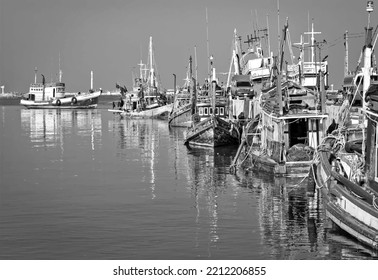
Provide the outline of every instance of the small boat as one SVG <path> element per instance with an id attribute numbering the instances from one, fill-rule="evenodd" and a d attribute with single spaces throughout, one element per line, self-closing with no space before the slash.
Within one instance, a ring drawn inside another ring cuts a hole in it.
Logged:
<path id="1" fill-rule="evenodd" d="M 42 74 L 42 82 L 38 84 L 35 77 L 35 82 L 30 85 L 29 94 L 28 92 L 27 97 L 20 100 L 20 104 L 30 109 L 89 109 L 97 107 L 98 99 L 101 94 L 101 91 L 97 91 L 95 92 L 91 90 L 89 93 L 79 93 L 72 95 L 66 94 L 65 89 L 65 83 L 58 81 L 60 82 L 45 83 L 45 79 Z"/>
<path id="2" fill-rule="evenodd" d="M 317 186 L 322 191 L 323 202 L 327 217 L 340 228 L 364 244 L 378 250 L 378 164 L 377 160 L 378 142 L 378 85 L 371 76 L 373 66 L 371 61 L 373 50 L 372 29 L 369 25 L 365 28 L 366 34 L 365 46 L 363 48 L 364 65 L 361 71 L 363 75 L 363 82 L 360 113 L 362 120 L 358 122 L 352 122 L 353 112 L 347 110 L 341 114 L 344 121 L 329 135 L 325 137 L 318 151 L 318 159 L 314 167 L 314 175 Z M 372 1 L 368 1 L 367 10 L 369 14 L 373 11 Z M 355 95 L 360 93 L 356 90 Z"/>

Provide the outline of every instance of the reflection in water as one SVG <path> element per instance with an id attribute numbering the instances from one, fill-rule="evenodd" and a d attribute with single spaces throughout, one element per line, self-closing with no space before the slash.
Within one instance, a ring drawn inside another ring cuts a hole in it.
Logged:
<path id="1" fill-rule="evenodd" d="M 231 164 L 232 158 L 234 151 L 229 148 L 219 147 L 214 149 L 200 148 L 201 147 L 191 148 L 188 147 L 188 152 L 187 163 L 188 177 L 191 178 L 191 192 L 195 202 L 196 216 L 195 221 L 197 229 L 196 235 L 197 239 L 202 228 L 207 228 L 203 225 L 203 221 L 208 219 L 208 243 L 207 247 L 208 257 L 212 256 L 212 250 L 217 249 L 218 245 L 217 243 L 221 241 L 221 236 L 219 232 L 219 221 L 221 218 L 219 212 L 222 208 L 219 201 L 222 200 L 222 195 L 229 191 L 233 197 L 238 196 L 238 188 L 232 183 L 233 179 L 228 173 L 227 167 Z M 196 241 L 196 247 L 200 247 L 198 238 Z M 237 204 L 234 204 L 230 207 L 235 208 Z"/>
<path id="2" fill-rule="evenodd" d="M 169 129 L 165 122 L 153 120 L 123 120 L 115 119 L 109 121 L 109 128 L 118 135 L 117 142 L 119 157 L 131 160 L 140 160 L 145 166 L 144 182 L 148 182 L 150 186 L 152 199 L 156 198 L 156 183 L 162 180 L 157 174 L 162 156 L 161 141 L 160 137 L 169 132 L 168 163 L 171 167 L 176 186 L 183 188 L 192 196 L 194 213 L 192 218 L 195 228 L 193 235 L 194 247 L 197 252 L 197 257 L 216 258 L 217 252 L 224 249 L 225 243 L 230 242 L 230 238 L 236 240 L 242 231 L 249 230 L 253 236 L 254 232 L 259 232 L 260 241 L 253 243 L 246 239 L 244 249 L 247 256 L 249 250 L 254 251 L 257 243 L 262 243 L 263 252 L 250 258 L 295 259 L 310 259 L 333 258 L 334 250 L 326 238 L 333 233 L 328 233 L 325 224 L 326 220 L 318 190 L 311 194 L 307 179 L 298 185 L 298 180 L 293 180 L 286 178 L 272 178 L 264 174 L 239 172 L 235 175 L 230 174 L 228 169 L 237 150 L 226 147 L 219 147 L 214 149 L 202 148 L 188 148 L 183 145 L 184 129 L 177 128 Z M 251 224 L 245 224 L 245 220 L 238 224 L 238 212 L 249 212 L 247 219 L 251 220 Z M 359 259 L 359 251 L 351 246 L 349 253 L 355 253 Z M 131 150 L 139 151 L 139 156 L 130 155 Z M 249 216 L 257 215 L 257 223 Z M 225 221 L 236 225 L 231 228 Z M 250 201 L 246 207 L 244 200 Z"/>
<path id="3" fill-rule="evenodd" d="M 166 120 L 136 120 L 122 119 L 102 109 L 77 111 L 31 110 L 18 108 L 0 107 L 0 150 L 1 156 L 0 213 L 0 240 L 7 240 L 1 244 L 0 258 L 25 259 L 257 259 L 366 259 L 378 257 L 339 230 L 331 229 L 326 221 L 319 194 L 310 195 L 308 186 L 296 186 L 290 180 L 274 179 L 266 175 L 239 170 L 235 175 L 229 173 L 229 167 L 237 150 L 221 147 L 215 149 L 187 148 L 183 143 L 185 129 L 169 129 Z"/>
<path id="4" fill-rule="evenodd" d="M 260 182 L 259 210 L 261 219 L 260 222 L 262 236 L 265 243 L 270 245 L 272 250 L 271 254 L 276 258 L 283 259 L 296 259 L 301 258 L 301 254 L 317 251 L 323 242 L 317 238 L 323 230 L 323 227 L 321 219 L 309 216 L 308 199 L 306 191 L 306 185 L 291 185 L 287 178 L 275 178 L 273 182 Z"/>
<path id="5" fill-rule="evenodd" d="M 68 136 L 74 134 L 84 137 L 90 136 L 90 147 L 93 152 L 95 149 L 95 145 L 100 145 L 102 136 L 101 125 L 101 115 L 95 110 L 65 110 L 43 109 L 35 109 L 31 110 L 27 109 L 21 109 L 21 121 L 22 129 L 28 132 L 34 148 L 52 148 L 59 147 L 63 155 L 64 149 L 64 139 Z"/>
<path id="6" fill-rule="evenodd" d="M 159 135 L 168 135 L 168 127 L 166 122 L 158 120 L 122 119 L 120 119 L 116 115 L 114 119 L 109 120 L 109 128 L 117 140 L 117 145 L 118 151 L 117 155 L 125 160 L 132 160 L 136 161 L 140 160 L 142 164 L 142 168 L 149 171 L 143 173 L 142 182 L 148 182 L 151 190 L 151 198 L 156 199 L 156 176 L 155 172 L 157 167 L 156 164 L 160 157 L 159 151 L 160 141 Z M 130 152 L 134 153 L 130 156 Z"/>

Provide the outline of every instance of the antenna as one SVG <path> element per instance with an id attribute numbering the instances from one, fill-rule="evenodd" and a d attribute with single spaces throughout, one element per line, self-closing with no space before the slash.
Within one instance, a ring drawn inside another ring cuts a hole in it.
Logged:
<path id="1" fill-rule="evenodd" d="M 280 31 L 281 33 L 280 28 L 280 24 L 279 9 L 279 0 L 277 0 L 277 5 L 278 21 L 278 52 L 280 52 Z M 279 56 L 281 55 L 279 54 L 278 54 Z"/>
<path id="2" fill-rule="evenodd" d="M 313 64 L 314 60 L 315 40 L 314 35 L 317 34 L 321 34 L 321 32 L 314 32 L 314 25 L 312 21 L 312 27 L 311 32 L 307 32 L 303 33 L 306 34 L 310 35 L 311 33 L 311 61 Z"/>
<path id="3" fill-rule="evenodd" d="M 196 44 L 194 47 L 195 62 L 195 78 L 197 82 L 198 80 L 198 75 L 197 68 L 198 70 L 197 63 L 197 59 Z"/>

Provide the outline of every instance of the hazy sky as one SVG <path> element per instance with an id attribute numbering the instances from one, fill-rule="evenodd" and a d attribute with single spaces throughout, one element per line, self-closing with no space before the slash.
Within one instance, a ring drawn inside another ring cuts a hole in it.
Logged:
<path id="1" fill-rule="evenodd" d="M 166 88 L 173 88 L 173 73 L 177 74 L 178 84 L 183 84 L 190 55 L 194 56 L 194 45 L 197 50 L 198 74 L 200 82 L 204 81 L 207 69 L 206 26 L 206 7 L 208 11 L 208 22 L 210 54 L 215 58 L 214 65 L 218 72 L 224 73 L 228 71 L 231 57 L 231 45 L 234 28 L 245 41 L 247 34 L 252 34 L 253 24 L 257 20 L 260 27 L 265 27 L 268 14 L 271 47 L 275 54 L 278 46 L 277 35 L 277 0 L 30 0 L 0 0 L 0 84 L 5 86 L 7 91 L 27 92 L 30 83 L 34 81 L 34 67 L 38 68 L 38 80 L 43 73 L 48 81 L 57 79 L 60 52 L 63 79 L 69 92 L 84 91 L 90 88 L 90 70 L 94 71 L 94 87 L 106 90 L 114 90 L 116 81 L 130 88 L 132 84 L 132 70 L 137 74 L 139 60 L 147 61 L 149 37 L 153 37 L 155 57 L 162 84 Z M 280 29 L 289 16 L 289 29 L 292 43 L 300 41 L 300 35 L 307 31 L 309 17 L 314 22 L 315 30 L 323 33 L 315 37 L 318 42 L 324 39 L 329 43 L 322 48 L 322 56 L 328 55 L 330 67 L 330 80 L 337 88 L 342 84 L 344 57 L 343 35 L 346 29 L 351 33 L 362 33 L 367 23 L 366 1 L 346 0 L 279 0 Z M 349 60 L 350 68 L 355 68 L 364 40 L 363 36 L 349 40 Z M 374 28 L 378 21 L 378 11 L 372 13 L 371 23 Z M 223 74 L 218 77 L 225 82 L 226 76 Z M 296 56 L 299 50 L 294 49 Z"/>

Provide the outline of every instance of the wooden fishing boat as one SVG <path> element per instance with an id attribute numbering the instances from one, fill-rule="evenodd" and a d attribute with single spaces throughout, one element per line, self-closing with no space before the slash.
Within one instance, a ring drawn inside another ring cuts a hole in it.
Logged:
<path id="1" fill-rule="evenodd" d="M 261 111 L 260 115 L 247 125 L 244 131 L 243 141 L 239 149 L 244 149 L 242 157 L 242 164 L 251 166 L 255 169 L 271 173 L 278 176 L 301 177 L 308 176 L 313 158 L 314 150 L 323 136 L 323 130 L 321 120 L 327 117 L 319 109 L 314 106 L 316 96 L 314 92 L 298 85 L 292 82 L 286 82 L 282 84 L 282 90 L 275 87 L 262 94 L 261 99 Z M 287 101 L 276 104 L 277 99 L 283 99 L 284 94 Z"/>
<path id="2" fill-rule="evenodd" d="M 185 140 L 185 144 L 200 146 L 214 147 L 230 145 L 239 145 L 240 134 L 236 126 L 220 117 L 215 115 L 211 115 L 211 116 L 202 121 L 193 124 L 193 127 L 187 132 Z"/>
<path id="3" fill-rule="evenodd" d="M 196 81 L 192 74 L 192 58 L 190 55 L 189 60 L 189 64 L 187 74 L 185 81 L 184 86 L 176 92 L 175 88 L 174 99 L 172 110 L 169 114 L 168 119 L 168 123 L 170 127 L 190 127 L 192 124 L 192 117 L 193 113 L 192 111 L 192 107 L 193 98 L 195 97 L 197 89 Z"/>
<path id="4" fill-rule="evenodd" d="M 37 83 L 35 76 L 35 82 L 30 85 L 29 94 L 28 92 L 27 97 L 20 100 L 20 104 L 24 106 L 29 109 L 89 109 L 97 107 L 98 99 L 101 94 L 101 91 L 89 91 L 89 93 L 79 93 L 72 95 L 66 94 L 65 89 L 65 83 L 61 82 L 62 81 L 57 82 L 45 83 L 45 79 L 42 74 L 42 83 Z"/>
<path id="5" fill-rule="evenodd" d="M 324 75 L 320 71 L 320 85 L 322 89 L 318 92 L 301 85 L 286 72 L 282 82 L 282 66 L 283 56 L 279 61 L 275 59 L 274 73 L 275 85 L 263 89 L 259 98 L 254 100 L 257 116 L 247 124 L 244 130 L 241 143 L 230 170 L 235 173 L 237 165 L 267 172 L 276 176 L 299 177 L 307 177 L 313 162 L 314 151 L 323 137 L 325 128 L 322 121 L 328 117 L 325 113 L 325 102 Z M 284 30 L 283 38 L 288 27 L 286 23 Z M 281 40 L 281 49 L 284 44 Z"/>
<path id="6" fill-rule="evenodd" d="M 211 147 L 230 145 L 238 145 L 240 141 L 240 129 L 237 124 L 227 119 L 228 114 L 227 101 L 226 97 L 216 96 L 216 83 L 214 80 L 211 85 L 213 96 L 210 102 L 200 102 L 196 100 L 192 110 L 195 112 L 192 116 L 193 124 L 187 131 L 184 143 L 188 145 L 193 145 Z"/>
<path id="7" fill-rule="evenodd" d="M 362 117 L 361 122 L 353 123 L 350 119 L 350 112 L 343 113 L 344 123 L 330 135 L 325 137 L 318 151 L 318 159 L 314 167 L 315 180 L 322 193 L 327 217 L 343 230 L 364 244 L 378 250 L 378 130 L 378 84 L 371 81 L 370 76 L 372 65 L 371 56 L 373 51 L 372 28 L 367 22 L 365 45 L 363 49 L 364 59 L 364 65 L 361 70 L 363 74 L 362 100 L 362 106 L 359 111 Z M 372 1 L 368 1 L 367 10 L 369 14 L 373 11 Z"/>

